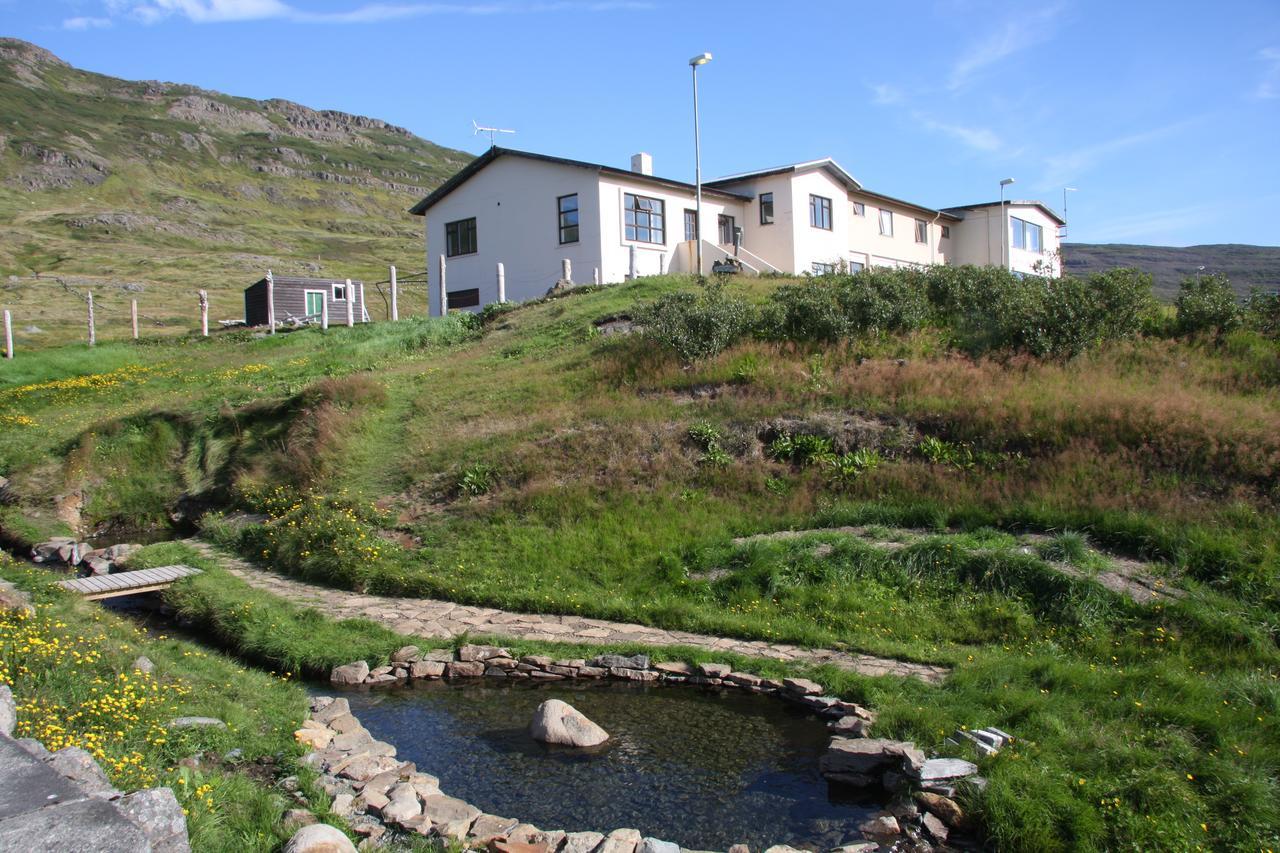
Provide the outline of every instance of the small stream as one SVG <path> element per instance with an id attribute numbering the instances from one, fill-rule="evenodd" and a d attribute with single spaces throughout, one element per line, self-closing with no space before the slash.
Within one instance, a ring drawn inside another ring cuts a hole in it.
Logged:
<path id="1" fill-rule="evenodd" d="M 754 851 L 779 843 L 824 850 L 862 838 L 855 827 L 883 805 L 883 801 L 838 791 L 819 776 L 818 762 L 830 739 L 822 719 L 770 696 L 675 686 L 657 687 L 614 682 L 504 684 L 485 679 L 463 684 L 424 680 L 399 689 L 343 692 L 354 713 L 376 738 L 396 744 L 400 759 L 414 761 L 420 770 L 438 776 L 442 790 L 493 814 L 514 818 L 548 829 L 608 831 L 626 826 L 690 849 L 724 850 L 734 843 L 748 843 Z M 538 704 L 553 697 L 568 702 L 605 728 L 612 737 L 602 751 L 590 752 L 544 745 L 530 738 L 527 727 Z M 333 693 L 327 684 L 315 692 Z"/>

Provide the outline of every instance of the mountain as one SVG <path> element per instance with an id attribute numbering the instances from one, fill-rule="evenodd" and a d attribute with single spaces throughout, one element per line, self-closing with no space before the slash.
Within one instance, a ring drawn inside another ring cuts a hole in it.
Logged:
<path id="1" fill-rule="evenodd" d="M 284 100 L 257 101 L 175 83 L 123 80 L 75 69 L 46 50 L 16 39 L 0 39 L 0 302 L 14 310 L 19 328 L 36 325 L 53 338 L 69 309 L 78 330 L 82 294 L 92 288 L 104 323 L 125 323 L 129 298 L 136 298 L 148 322 L 189 329 L 194 323 L 193 290 L 209 289 L 214 317 L 242 317 L 242 289 L 270 268 L 278 272 L 381 280 L 392 262 L 407 271 L 423 269 L 420 221 L 405 210 L 471 159 L 465 152 L 443 148 L 380 120 L 307 107 Z M 381 300 L 369 293 L 370 311 L 380 310 Z"/>
<path id="2" fill-rule="evenodd" d="M 1136 267 L 1153 274 L 1157 296 L 1171 301 L 1177 294 L 1180 282 L 1186 277 L 1195 275 L 1200 271 L 1226 274 L 1239 294 L 1246 295 L 1252 286 L 1268 291 L 1280 288 L 1280 247 L 1225 244 L 1173 247 L 1123 244 L 1098 244 L 1064 243 L 1062 249 L 1066 271 L 1076 275 L 1082 275 L 1118 267 Z"/>

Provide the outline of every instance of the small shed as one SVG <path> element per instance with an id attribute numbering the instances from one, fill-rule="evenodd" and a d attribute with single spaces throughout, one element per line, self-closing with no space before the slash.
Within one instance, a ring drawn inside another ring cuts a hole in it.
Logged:
<path id="1" fill-rule="evenodd" d="M 268 290 L 272 292 L 274 300 L 274 315 L 277 326 L 297 324 L 308 320 L 319 324 L 322 311 L 327 302 L 329 324 L 340 325 L 346 322 L 349 300 L 352 304 L 352 316 L 356 322 L 370 322 L 364 300 L 364 286 L 362 281 L 273 276 L 270 289 L 266 276 L 244 290 L 246 326 L 265 326 L 269 324 Z"/>

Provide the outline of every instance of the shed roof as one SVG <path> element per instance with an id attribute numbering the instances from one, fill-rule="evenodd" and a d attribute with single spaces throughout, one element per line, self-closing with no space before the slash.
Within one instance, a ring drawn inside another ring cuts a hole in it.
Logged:
<path id="1" fill-rule="evenodd" d="M 409 210 L 413 215 L 425 215 L 426 211 L 449 195 L 486 166 L 503 156 L 511 156 L 536 161 L 581 168 L 623 177 L 633 180 L 672 189 L 695 191 L 695 185 L 600 164 L 493 146 L 486 152 L 475 159 Z M 737 200 L 750 200 L 750 196 L 712 188 L 704 182 L 703 187 L 704 193 Z"/>
<path id="2" fill-rule="evenodd" d="M 273 274 L 272 278 L 274 285 L 309 286 L 323 286 L 346 283 L 348 279 L 344 278 L 316 278 L 281 276 Z M 253 287 L 266 282 L 265 276 L 249 286 Z M 352 285 L 362 285 L 363 281 L 356 279 L 350 279 Z"/>

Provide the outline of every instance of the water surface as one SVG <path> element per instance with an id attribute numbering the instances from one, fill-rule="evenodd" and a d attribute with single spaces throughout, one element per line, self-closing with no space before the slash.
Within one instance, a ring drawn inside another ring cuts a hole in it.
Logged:
<path id="1" fill-rule="evenodd" d="M 817 771 L 829 738 L 823 720 L 770 696 L 678 686 L 655 687 L 613 682 L 504 683 L 486 679 L 464 684 L 421 680 L 403 688 L 344 692 L 358 718 L 378 738 L 397 745 L 399 757 L 440 778 L 442 790 L 493 814 L 516 818 L 546 829 L 607 831 L 626 826 L 691 849 L 723 850 L 740 841 L 757 850 L 779 843 L 822 850 L 860 839 L 855 827 L 882 803 L 828 787 Z M 528 735 L 528 725 L 538 704 L 555 697 L 571 704 L 611 733 L 609 744 L 590 752 L 540 744 Z"/>

